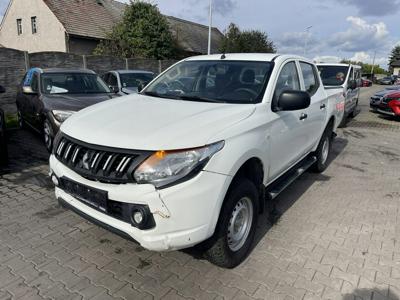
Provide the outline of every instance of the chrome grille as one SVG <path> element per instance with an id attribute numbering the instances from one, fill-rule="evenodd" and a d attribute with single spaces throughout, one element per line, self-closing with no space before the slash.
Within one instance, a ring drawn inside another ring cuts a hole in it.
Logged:
<path id="1" fill-rule="evenodd" d="M 132 174 L 137 166 L 152 154 L 152 152 L 146 151 L 140 151 L 106 147 L 88 144 L 66 136 L 62 136 L 56 140 L 54 151 L 54 155 L 66 166 L 80 175 L 88 179 L 102 182 L 113 183 L 122 183 L 135 182 Z"/>

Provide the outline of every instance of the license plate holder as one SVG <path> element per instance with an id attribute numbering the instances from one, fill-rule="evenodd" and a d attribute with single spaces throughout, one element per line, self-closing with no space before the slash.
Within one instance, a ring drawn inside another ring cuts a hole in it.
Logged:
<path id="1" fill-rule="evenodd" d="M 107 212 L 108 192 L 79 183 L 64 177 L 60 179 L 61 187 L 64 191 L 72 196 L 81 202 L 91 207 L 104 213 L 108 213 Z"/>

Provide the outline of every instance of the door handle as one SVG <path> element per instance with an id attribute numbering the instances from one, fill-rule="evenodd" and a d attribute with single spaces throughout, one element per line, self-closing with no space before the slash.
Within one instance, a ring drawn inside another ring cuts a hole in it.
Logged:
<path id="1" fill-rule="evenodd" d="M 320 107 L 321 110 L 326 108 L 326 105 L 325 104 L 321 104 Z"/>
<path id="2" fill-rule="evenodd" d="M 304 113 L 301 114 L 299 119 L 302 120 L 309 118 L 308 117 L 308 115 Z"/>

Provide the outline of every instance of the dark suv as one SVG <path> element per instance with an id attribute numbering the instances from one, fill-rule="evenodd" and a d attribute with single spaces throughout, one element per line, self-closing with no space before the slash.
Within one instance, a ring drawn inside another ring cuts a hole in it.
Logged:
<path id="1" fill-rule="evenodd" d="M 54 137 L 58 131 L 61 123 L 74 113 L 91 105 L 116 97 L 100 77 L 95 72 L 88 70 L 46 69 L 33 68 L 28 71 L 24 77 L 18 90 L 16 103 L 18 111 L 18 119 L 20 127 L 27 125 L 42 134 L 47 150 L 51 151 Z"/>

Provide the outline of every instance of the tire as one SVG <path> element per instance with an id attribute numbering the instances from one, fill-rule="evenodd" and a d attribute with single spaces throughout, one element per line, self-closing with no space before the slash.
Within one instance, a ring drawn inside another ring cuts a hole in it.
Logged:
<path id="1" fill-rule="evenodd" d="M 21 111 L 18 108 L 17 115 L 17 120 L 19 129 L 23 129 L 25 127 L 25 123 L 23 119 Z"/>
<path id="2" fill-rule="evenodd" d="M 331 149 L 333 137 L 332 127 L 330 124 L 325 130 L 320 141 L 317 149 L 314 153 L 314 154 L 317 158 L 317 160 L 313 166 L 311 168 L 313 172 L 318 173 L 322 173 L 327 168 L 330 154 L 331 153 Z"/>
<path id="3" fill-rule="evenodd" d="M 259 193 L 254 183 L 247 179 L 242 178 L 233 182 L 233 187 L 228 193 L 222 208 L 214 236 L 211 239 L 211 246 L 205 251 L 204 255 L 211 263 L 224 268 L 234 268 L 246 259 L 251 249 L 254 240 L 259 212 Z M 236 232 L 236 236 L 232 232 Z"/>
<path id="4" fill-rule="evenodd" d="M 48 152 L 51 153 L 52 151 L 53 144 L 54 134 L 52 127 L 48 119 L 45 119 L 43 123 L 43 138 L 45 146 Z"/>

